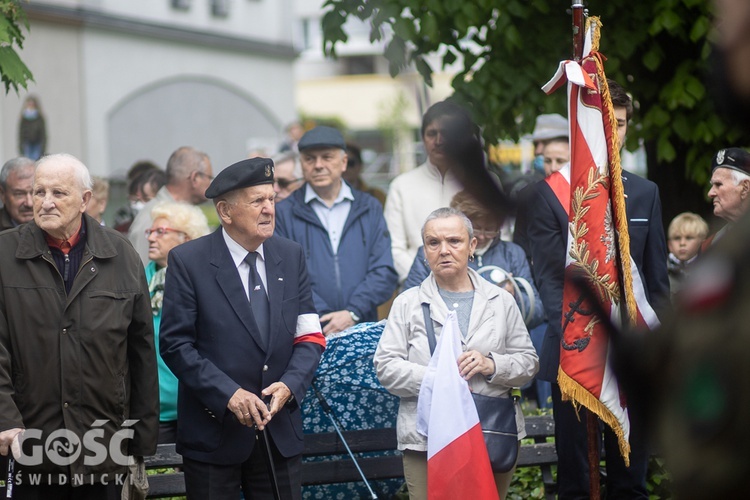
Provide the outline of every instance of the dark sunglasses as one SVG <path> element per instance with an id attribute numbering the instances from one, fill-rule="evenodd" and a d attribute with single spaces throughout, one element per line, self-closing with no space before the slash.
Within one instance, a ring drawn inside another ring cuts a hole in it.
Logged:
<path id="1" fill-rule="evenodd" d="M 300 178 L 290 180 L 281 178 L 273 180 L 282 189 L 287 189 L 293 184 L 297 182 L 305 180 L 302 177 Z"/>

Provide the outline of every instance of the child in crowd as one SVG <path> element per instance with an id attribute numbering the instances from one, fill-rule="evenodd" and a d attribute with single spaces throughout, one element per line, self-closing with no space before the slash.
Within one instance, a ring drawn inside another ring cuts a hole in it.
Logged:
<path id="1" fill-rule="evenodd" d="M 670 223 L 668 229 L 668 247 L 670 252 L 668 258 L 668 269 L 672 298 L 678 292 L 691 264 L 698 255 L 702 243 L 708 235 L 708 226 L 705 220 L 697 214 L 690 212 L 684 212 L 675 217 Z"/>

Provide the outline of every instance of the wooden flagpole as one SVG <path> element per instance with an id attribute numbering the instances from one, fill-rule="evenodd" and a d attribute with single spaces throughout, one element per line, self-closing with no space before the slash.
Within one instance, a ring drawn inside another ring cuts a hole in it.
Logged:
<path id="1" fill-rule="evenodd" d="M 581 61 L 583 56 L 584 36 L 584 31 L 585 27 L 584 20 L 584 7 L 580 0 L 573 0 L 572 9 L 572 13 L 573 23 L 572 27 L 573 33 L 573 57 L 574 61 L 579 62 Z"/>

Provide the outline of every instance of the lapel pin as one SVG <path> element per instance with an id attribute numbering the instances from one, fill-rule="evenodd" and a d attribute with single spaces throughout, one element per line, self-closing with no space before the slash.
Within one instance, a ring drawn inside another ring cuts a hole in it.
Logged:
<path id="1" fill-rule="evenodd" d="M 281 276 L 280 278 L 279 276 L 278 281 L 284 281 L 284 280 Z"/>

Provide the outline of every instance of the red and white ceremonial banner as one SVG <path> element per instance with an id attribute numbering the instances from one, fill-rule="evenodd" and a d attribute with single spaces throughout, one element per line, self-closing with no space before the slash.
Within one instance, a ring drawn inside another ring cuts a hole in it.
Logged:
<path id="1" fill-rule="evenodd" d="M 498 499 L 498 494 L 475 405 L 467 382 L 460 376 L 457 361 L 461 353 L 460 334 L 455 311 L 450 311 L 427 369 L 420 389 L 418 401 L 417 430 L 427 437 L 428 446 L 427 481 L 429 500 L 453 500 L 462 498 L 481 500 Z"/>
<path id="2" fill-rule="evenodd" d="M 550 176 L 547 181 L 568 214 L 568 239 L 562 313 L 562 340 L 558 381 L 563 397 L 587 408 L 613 429 L 618 438 L 620 450 L 625 461 L 629 463 L 629 436 L 630 426 L 627 408 L 609 364 L 610 342 L 608 331 L 595 314 L 588 295 L 581 290 L 581 281 L 593 292 L 614 325 L 622 325 L 622 315 L 626 314 L 630 325 L 652 328 L 658 326 L 658 319 L 647 301 L 639 273 L 630 255 L 629 240 L 616 121 L 603 66 L 604 56 L 598 52 L 599 18 L 589 18 L 582 61 L 561 61 L 557 74 L 542 88 L 548 95 L 567 81 L 571 160 L 570 168 Z"/>

